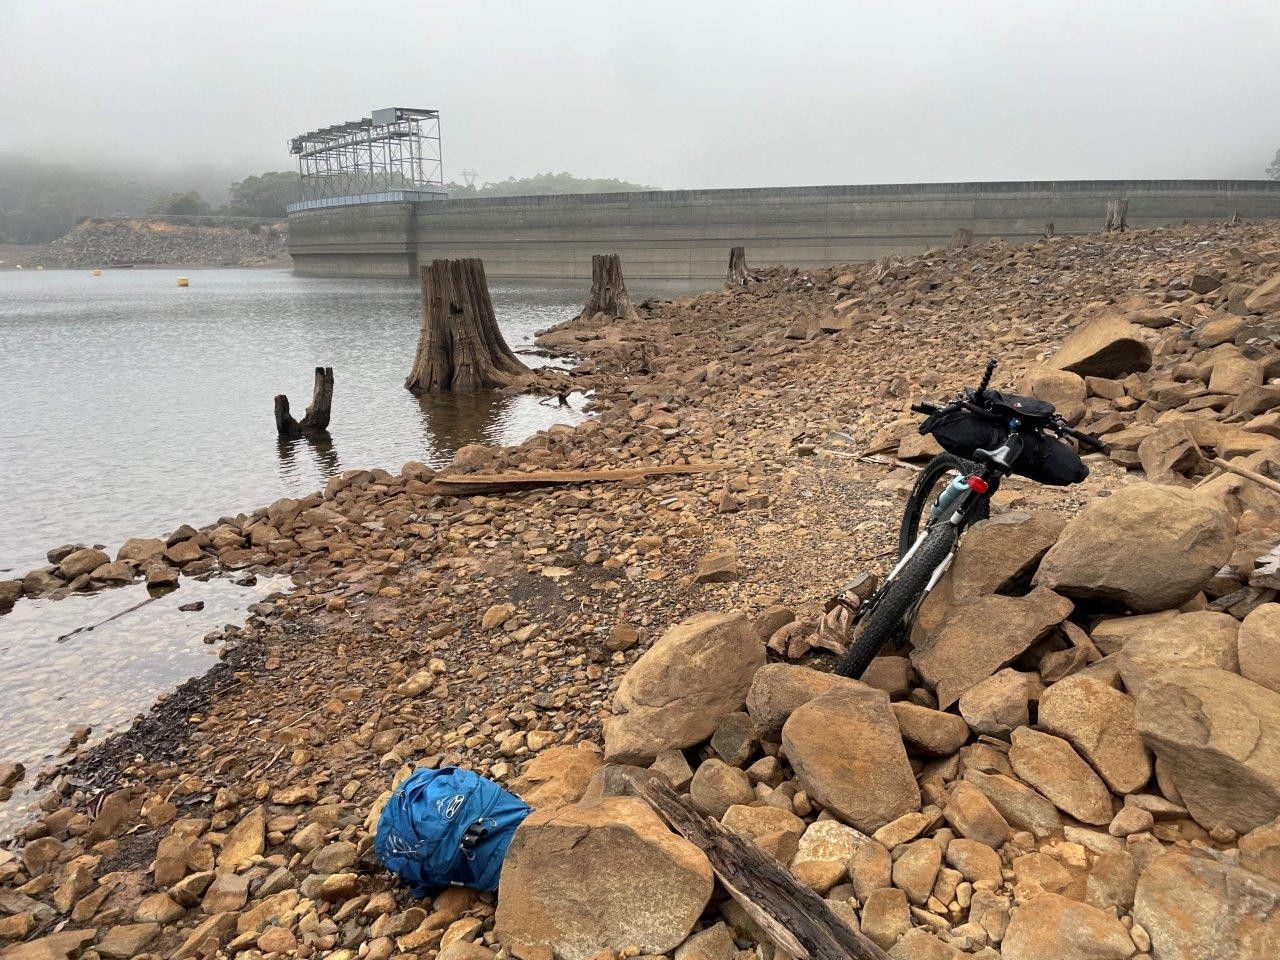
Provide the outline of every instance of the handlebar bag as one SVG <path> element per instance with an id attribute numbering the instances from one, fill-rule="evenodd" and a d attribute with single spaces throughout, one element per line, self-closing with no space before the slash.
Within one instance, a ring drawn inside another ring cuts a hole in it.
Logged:
<path id="1" fill-rule="evenodd" d="M 1013 472 L 1044 485 L 1066 486 L 1082 482 L 1089 474 L 1089 468 L 1070 445 L 1054 437 L 1039 432 L 1027 431 L 1022 434 L 1025 448 L 1013 466 Z"/>
<path id="2" fill-rule="evenodd" d="M 972 460 L 976 449 L 995 449 L 1003 443 L 1009 432 L 1001 423 L 977 415 L 967 410 L 958 409 L 931 414 L 918 428 L 921 434 L 931 434 L 943 449 L 952 454 Z"/>

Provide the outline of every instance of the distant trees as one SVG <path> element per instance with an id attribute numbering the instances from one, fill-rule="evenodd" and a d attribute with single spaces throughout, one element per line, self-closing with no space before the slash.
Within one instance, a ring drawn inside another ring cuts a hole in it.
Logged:
<path id="1" fill-rule="evenodd" d="M 251 176 L 230 185 L 230 197 L 229 212 L 235 215 L 276 218 L 283 218 L 286 213 L 286 207 L 299 199 L 299 175 L 292 171 L 267 172 L 257 176 Z"/>
<path id="2" fill-rule="evenodd" d="M 650 190 L 654 188 L 612 178 L 578 178 L 566 172 L 556 173 L 547 172 L 524 178 L 510 177 L 503 181 L 489 182 L 478 188 L 453 182 L 445 184 L 450 197 L 457 198 L 484 196 L 500 197 L 584 193 L 630 192 Z"/>
<path id="3" fill-rule="evenodd" d="M 187 191 L 168 195 L 157 200 L 148 206 L 145 213 L 161 216 L 198 216 L 207 215 L 213 212 L 213 208 L 195 191 Z"/>
<path id="4" fill-rule="evenodd" d="M 1266 170 L 1266 175 L 1269 179 L 1276 180 L 1280 180 L 1280 149 L 1278 149 L 1275 157 Z"/>

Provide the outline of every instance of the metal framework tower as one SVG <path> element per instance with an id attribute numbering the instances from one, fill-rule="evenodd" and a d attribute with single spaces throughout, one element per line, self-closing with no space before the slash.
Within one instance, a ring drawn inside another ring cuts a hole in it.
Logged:
<path id="1" fill-rule="evenodd" d="M 427 109 L 393 107 L 371 111 L 373 116 L 320 129 L 290 139 L 289 150 L 297 159 L 303 200 L 289 209 L 402 199 L 445 199 L 443 175 L 439 111 Z"/>

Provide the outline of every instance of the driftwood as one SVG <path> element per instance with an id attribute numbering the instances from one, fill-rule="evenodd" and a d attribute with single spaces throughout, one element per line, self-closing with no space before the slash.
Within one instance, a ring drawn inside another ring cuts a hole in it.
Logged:
<path id="1" fill-rule="evenodd" d="M 1236 465 L 1218 457 L 1213 457 L 1208 461 L 1220 469 L 1242 477 L 1273 491 L 1280 494 L 1280 483 L 1257 472 Z"/>
<path id="2" fill-rule="evenodd" d="M 798 960 L 887 960 L 887 953 L 838 918 L 819 895 L 801 884 L 788 870 L 750 841 L 690 809 L 665 783 L 653 778 L 645 785 L 633 782 L 640 794 L 673 830 L 705 852 L 720 883 L 780 948 Z"/>
<path id="3" fill-rule="evenodd" d="M 745 256 L 745 246 L 735 246 L 730 249 L 729 259 L 725 283 L 726 289 L 746 286 L 751 279 L 748 269 Z"/>
<path id="4" fill-rule="evenodd" d="M 275 420 L 279 438 L 290 439 L 306 436 L 326 434 L 329 425 L 334 384 L 333 367 L 316 367 L 312 402 L 306 409 L 303 419 L 299 423 L 291 414 L 287 396 L 282 394 L 274 397 Z"/>
<path id="5" fill-rule="evenodd" d="M 1117 198 L 1108 201 L 1104 232 L 1124 232 L 1128 228 L 1127 220 L 1128 198 Z"/>
<path id="6" fill-rule="evenodd" d="M 412 393 L 470 392 L 508 386 L 532 373 L 507 345 L 498 326 L 488 288 L 482 261 L 477 258 L 455 260 L 435 260 L 421 267 L 422 316 L 419 342 L 413 367 L 405 385 Z"/>
<path id="7" fill-rule="evenodd" d="M 715 472 L 729 468 L 729 463 L 692 463 L 602 470 L 555 470 L 526 472 L 458 474 L 434 477 L 430 484 L 431 492 L 454 496 L 479 494 L 512 492 L 539 487 L 627 481 L 656 476 L 693 474 Z"/>
<path id="8" fill-rule="evenodd" d="M 618 254 L 605 254 L 592 256 L 592 285 L 588 300 L 582 312 L 583 317 L 591 317 L 603 312 L 606 316 L 632 320 L 639 319 L 638 313 L 631 301 L 625 285 Z"/>

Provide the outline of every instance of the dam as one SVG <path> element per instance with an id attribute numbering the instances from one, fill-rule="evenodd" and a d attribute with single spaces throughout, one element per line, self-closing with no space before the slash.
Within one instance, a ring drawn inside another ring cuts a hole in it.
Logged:
<path id="1" fill-rule="evenodd" d="M 949 243 L 959 228 L 971 231 L 975 243 L 995 236 L 1019 244 L 1043 237 L 1049 223 L 1058 235 L 1098 232 L 1103 228 L 1109 200 L 1127 198 L 1129 228 L 1155 227 L 1191 221 L 1280 218 L 1280 182 L 1245 180 L 1119 180 L 956 183 L 692 190 L 440 200 L 405 191 L 339 199 L 289 213 L 289 248 L 298 274 L 356 276 L 413 276 L 419 264 L 437 258 L 480 257 L 490 277 L 542 279 L 590 279 L 592 253 L 620 253 L 627 278 L 718 282 L 723 279 L 730 246 L 744 245 L 750 266 L 785 264 L 806 268 L 906 254 Z"/>

